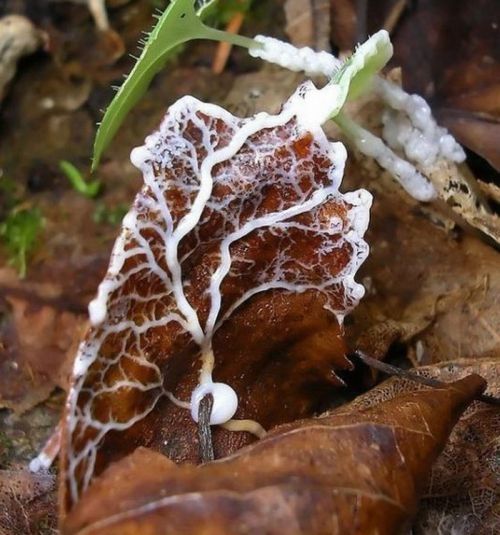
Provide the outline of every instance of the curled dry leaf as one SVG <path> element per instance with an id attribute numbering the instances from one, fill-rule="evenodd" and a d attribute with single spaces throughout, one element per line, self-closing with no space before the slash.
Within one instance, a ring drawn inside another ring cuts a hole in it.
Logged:
<path id="1" fill-rule="evenodd" d="M 474 402 L 454 429 L 446 446 L 433 469 L 431 481 L 415 523 L 415 531 L 420 535 L 430 535 L 440 531 L 459 532 L 463 535 L 497 533 L 500 529 L 500 409 L 482 403 Z M 445 380 L 456 379 L 463 377 L 470 373 L 477 373 L 486 379 L 488 384 L 487 393 L 500 398 L 500 361 L 497 354 L 496 358 L 473 360 L 466 360 L 420 369 L 419 373 Z"/>
<path id="2" fill-rule="evenodd" d="M 72 358 L 82 331 L 81 326 L 84 322 L 83 314 L 59 307 L 56 300 L 45 300 L 39 296 L 13 289 L 8 290 L 0 286 L 0 316 L 3 320 L 0 324 L 0 407 L 6 407 L 21 413 L 46 399 L 55 387 L 67 388 L 71 369 Z"/>
<path id="3" fill-rule="evenodd" d="M 141 445 L 163 452 L 173 459 L 198 461 L 196 426 L 187 410 L 192 393 L 198 382 L 208 385 L 213 365 L 216 381 L 223 381 L 237 392 L 240 402 L 236 417 L 254 419 L 266 428 L 311 414 L 325 387 L 340 383 L 333 370 L 348 367 L 339 320 L 356 304 L 364 289 L 354 281 L 354 274 L 368 252 L 362 237 L 367 225 L 371 197 L 364 189 L 342 195 L 338 191 L 346 155 L 342 144 L 328 142 L 320 126 L 311 122 L 306 100 L 316 89 L 304 84 L 277 115 L 259 114 L 250 119 L 239 119 L 220 108 L 186 96 L 171 107 L 158 132 L 148 138 L 145 146 L 135 150 L 131 158 L 143 171 L 145 183 L 123 225 L 122 232 L 115 245 L 109 269 L 90 308 L 92 326 L 79 349 L 74 368 L 74 382 L 69 395 L 63 433 L 62 480 L 63 504 L 71 508 L 96 475 Z M 223 456 L 250 442 L 250 434 L 229 432 L 219 428 L 213 433 L 216 456 Z"/>
<path id="4" fill-rule="evenodd" d="M 453 212 L 457 213 L 466 223 L 479 230 L 500 245 L 500 217 L 490 209 L 480 192 L 480 185 L 466 166 L 459 166 L 452 162 L 441 161 L 427 174 L 436 189 L 439 196 Z"/>
<path id="5" fill-rule="evenodd" d="M 339 412 L 278 427 L 262 440 L 225 459 L 197 467 L 187 465 L 179 466 L 159 454 L 142 448 L 111 467 L 93 484 L 63 524 L 63 535 L 158 534 L 246 534 L 255 533 L 282 534 L 285 526 L 288 534 L 334 534 L 399 533 L 415 514 L 418 500 L 434 460 L 442 449 L 454 424 L 467 405 L 484 388 L 485 382 L 475 374 L 441 388 L 402 394 L 367 410 L 348 405 Z"/>
<path id="6" fill-rule="evenodd" d="M 417 535 L 432 535 L 438 533 L 458 533 L 465 535 L 484 533 L 497 533 L 500 525 L 497 512 L 500 499 L 500 481 L 498 467 L 500 456 L 500 413 L 499 408 L 474 401 L 454 428 L 444 449 L 433 467 L 429 484 L 425 491 L 413 529 Z M 498 353 L 495 358 L 481 359 L 466 359 L 413 369 L 416 373 L 444 381 L 457 381 L 473 373 L 481 375 L 487 382 L 488 386 L 486 391 L 489 395 L 498 397 L 500 393 L 500 376 Z M 368 410 L 397 397 L 409 390 L 423 390 L 427 388 L 400 378 L 391 378 L 355 400 L 350 406 L 355 409 Z"/>

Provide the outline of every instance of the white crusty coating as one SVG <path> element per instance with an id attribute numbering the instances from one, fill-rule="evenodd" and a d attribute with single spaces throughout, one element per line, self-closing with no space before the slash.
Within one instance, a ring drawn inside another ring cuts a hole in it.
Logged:
<path id="1" fill-rule="evenodd" d="M 127 430 L 149 415 L 163 396 L 196 414 L 197 395 L 191 402 L 176 400 L 166 387 L 160 361 L 151 357 L 157 354 L 151 332 L 182 333 L 198 346 L 201 359 L 199 382 L 203 391 L 214 393 L 214 423 L 220 424 L 235 413 L 237 398 L 229 385 L 211 382 L 215 357 L 212 346 L 213 335 L 237 309 L 258 293 L 274 290 L 289 292 L 315 291 L 340 322 L 364 294 L 364 288 L 354 280 L 357 269 L 367 256 L 369 248 L 362 238 L 368 224 L 371 195 L 362 189 L 345 195 L 339 192 L 346 156 L 343 144 L 329 142 L 320 126 L 326 115 L 325 102 L 336 96 L 334 86 L 318 90 L 309 82 L 300 87 L 277 116 L 264 113 L 241 120 L 220 107 L 186 96 L 171 106 L 158 131 L 148 137 L 144 146 L 132 150 L 131 161 L 143 172 L 144 186 L 123 222 L 121 233 L 114 246 L 108 271 L 89 307 L 92 329 L 80 346 L 73 370 L 74 382 L 68 397 L 65 462 L 71 500 L 75 503 L 92 479 L 99 451 L 109 433 Z M 203 246 L 208 238 L 218 245 L 202 296 L 207 305 L 202 317 L 190 291 L 192 283 L 183 272 L 193 250 Z M 111 411 L 104 419 L 96 417 L 94 405 L 102 397 L 118 396 L 130 390 L 144 396 L 141 408 L 125 420 Z M 252 260 L 232 252 L 241 240 L 264 240 L 278 236 L 279 248 L 261 269 L 248 273 Z M 309 265 L 303 265 L 298 245 L 286 237 L 291 233 L 310 237 L 319 244 Z M 279 197 L 274 208 L 267 208 L 266 193 L 269 184 L 267 177 L 289 193 L 289 197 Z M 305 136 L 311 139 L 311 156 L 303 159 L 291 150 L 293 139 L 300 140 Z M 225 303 L 221 287 L 230 278 L 242 281 L 241 292 Z M 203 237 L 203 229 L 211 217 L 220 217 L 220 236 Z M 344 251 L 345 265 L 334 272 L 332 267 L 338 251 Z M 313 173 L 316 159 L 321 160 L 324 171 L 321 179 Z M 282 160 L 274 160 L 277 148 L 286 150 Z M 134 370 L 141 370 L 142 379 L 129 372 L 131 362 Z M 223 196 L 213 194 L 216 187 L 227 188 Z M 76 438 L 83 434 L 88 437 L 82 446 Z M 335 209 L 346 210 L 346 216 L 341 219 Z M 170 196 L 174 190 L 177 200 L 173 202 Z"/>
<path id="2" fill-rule="evenodd" d="M 258 35 L 253 39 L 262 46 L 248 49 L 250 55 L 281 66 L 289 70 L 297 72 L 304 72 L 309 76 L 317 76 L 322 75 L 330 77 L 335 73 L 343 62 L 327 52 L 317 52 L 308 47 L 298 48 L 289 43 L 284 42 L 278 39 L 262 35 Z"/>

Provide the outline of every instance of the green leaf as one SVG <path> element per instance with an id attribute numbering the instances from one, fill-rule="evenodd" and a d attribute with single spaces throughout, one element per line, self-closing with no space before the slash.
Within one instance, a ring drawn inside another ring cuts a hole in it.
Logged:
<path id="1" fill-rule="evenodd" d="M 240 46 L 247 47 L 255 46 L 255 42 L 251 39 L 213 29 L 203 24 L 201 19 L 212 7 L 214 1 L 204 2 L 199 5 L 198 11 L 195 11 L 195 2 L 191 0 L 173 0 L 160 18 L 148 38 L 141 54 L 130 74 L 120 88 L 108 108 L 98 129 L 94 144 L 92 171 L 96 168 L 104 151 L 115 135 L 129 112 L 146 92 L 153 78 L 164 66 L 174 48 L 181 44 L 191 40 L 200 39 L 206 39 L 229 42 Z"/>
<path id="2" fill-rule="evenodd" d="M 348 100 L 354 100 L 369 89 L 374 76 L 387 64 L 393 53 L 393 49 L 388 32 L 385 30 L 381 30 L 372 36 L 365 42 L 357 47 L 354 53 L 337 72 L 331 82 L 338 85 L 340 89 L 339 97 L 330 115 L 331 118 L 335 117 Z"/>
<path id="3" fill-rule="evenodd" d="M 0 224 L 0 235 L 5 243 L 10 255 L 10 263 L 16 267 L 21 278 L 25 278 L 27 267 L 27 257 L 36 244 L 36 239 L 43 225 L 43 219 L 38 209 L 22 209 L 24 210 L 14 211 L 10 213 L 5 221 Z"/>
<path id="4" fill-rule="evenodd" d="M 59 167 L 68 179 L 75 190 L 81 194 L 89 198 L 95 198 L 99 192 L 101 185 L 100 180 L 95 180 L 90 182 L 86 182 L 82 174 L 72 163 L 65 160 L 59 161 Z"/>

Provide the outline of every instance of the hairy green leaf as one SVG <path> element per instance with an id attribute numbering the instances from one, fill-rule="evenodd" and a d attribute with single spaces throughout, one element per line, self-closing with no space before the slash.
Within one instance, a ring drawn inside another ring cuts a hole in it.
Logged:
<path id="1" fill-rule="evenodd" d="M 330 115 L 331 118 L 335 117 L 340 111 L 347 100 L 354 100 L 369 89 L 374 76 L 385 66 L 392 56 L 393 49 L 388 32 L 385 30 L 381 30 L 372 36 L 365 42 L 357 47 L 353 54 L 338 71 L 333 78 L 331 83 L 338 84 L 340 88 L 339 98 L 335 106 Z"/>
<path id="2" fill-rule="evenodd" d="M 256 43 L 251 39 L 217 30 L 204 25 L 201 19 L 210 9 L 214 1 L 199 3 L 189 0 L 173 0 L 160 18 L 148 38 L 141 54 L 130 74 L 120 88 L 107 110 L 99 127 L 95 138 L 92 171 L 96 168 L 104 151 L 112 140 L 127 115 L 147 90 L 153 78 L 164 66 L 174 48 L 181 44 L 191 40 L 202 39 L 225 41 L 248 48 Z"/>

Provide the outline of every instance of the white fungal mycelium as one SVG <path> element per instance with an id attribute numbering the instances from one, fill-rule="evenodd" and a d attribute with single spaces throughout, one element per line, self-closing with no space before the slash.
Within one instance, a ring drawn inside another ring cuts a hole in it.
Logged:
<path id="1" fill-rule="evenodd" d="M 289 70 L 297 72 L 303 72 L 309 76 L 316 76 L 323 75 L 330 78 L 342 65 L 342 61 L 336 58 L 331 54 L 323 51 L 318 53 L 309 47 L 304 47 L 298 48 L 289 43 L 284 42 L 278 39 L 262 35 L 258 35 L 253 39 L 262 46 L 248 49 L 250 55 L 281 66 Z"/>
<path id="2" fill-rule="evenodd" d="M 377 77 L 374 84 L 374 89 L 388 106 L 383 117 L 384 129 L 383 136 L 392 148 L 403 150 L 407 157 L 424 168 L 434 165 L 439 158 L 459 163 L 465 161 L 465 152 L 445 128 L 438 126 L 426 101 L 421 96 L 407 93 L 400 87 L 395 84 Z"/>
<path id="3" fill-rule="evenodd" d="M 313 292 L 340 323 L 364 294 L 364 287 L 353 280 L 369 251 L 363 237 L 368 225 L 371 196 L 365 189 L 343 194 L 339 192 L 346 156 L 344 145 L 329 142 L 320 126 L 332 116 L 361 151 L 377 160 L 380 165 L 390 171 L 410 194 L 423 201 L 435 197 L 433 185 L 410 163 L 340 112 L 346 100 L 357 95 L 392 54 L 388 33 L 381 30 L 359 48 L 346 65 L 327 53 L 318 53 L 260 36 L 249 53 L 290 69 L 334 77 L 334 82 L 318 90 L 311 82 L 301 85 L 277 115 L 262 113 L 240 120 L 221 108 L 186 95 L 170 108 L 158 131 L 147 138 L 144 145 L 132 150 L 131 161 L 143 173 L 144 185 L 125 218 L 114 246 L 108 270 L 89 309 L 91 328 L 78 348 L 63 429 L 63 464 L 70 501 L 74 504 L 91 482 L 109 437 L 133 429 L 151 416 L 158 403 L 165 398 L 188 411 L 197 422 L 200 402 L 209 393 L 214 399 L 209 423 L 237 431 L 246 430 L 261 436 L 264 431 L 257 422 L 232 419 L 238 409 L 238 397 L 232 386 L 212 379 L 215 364 L 214 335 L 239 308 L 260 292 Z M 425 168 L 436 158 L 461 159 L 462 151 L 447 132 L 437 126 L 424 102 L 379 79 L 374 86 L 389 109 L 385 115 L 384 134 L 391 146 Z M 175 341 L 197 349 L 199 357 L 199 380 L 188 401 L 177 399 L 167 373 L 169 360 L 176 355 Z M 45 450 L 30 466 L 34 470 L 46 467 L 53 457 L 54 448 L 49 456 Z M 258 243 L 264 248 L 272 242 L 273 255 L 261 255 Z M 224 284 L 231 282 L 229 297 L 224 294 Z M 267 190 L 275 188 L 274 198 Z M 203 265 L 196 271 L 196 261 Z"/>
<path id="4" fill-rule="evenodd" d="M 222 424 L 233 430 L 249 430 L 262 435 L 262 429 L 256 422 L 232 420 L 239 403 L 233 387 L 212 379 L 215 357 L 212 342 L 215 333 L 237 309 L 258 293 L 270 291 L 296 292 L 315 291 L 340 322 L 364 294 L 364 288 L 353 279 L 369 250 L 362 237 L 368 225 L 371 196 L 365 189 L 345 194 L 339 192 L 346 156 L 344 145 L 329 142 L 321 128 L 339 91 L 334 84 L 318 90 L 310 82 L 301 86 L 276 116 L 263 113 L 241 120 L 220 107 L 185 96 L 170 108 L 158 131 L 147 138 L 144 146 L 132 150 L 131 160 L 143 173 L 144 186 L 123 222 L 121 233 L 115 243 L 108 271 L 88 309 L 92 327 L 77 352 L 67 407 L 65 464 L 71 500 L 75 502 L 92 479 L 100 449 L 109 433 L 129 429 L 148 416 L 163 396 L 189 411 L 196 422 L 200 400 L 207 394 L 214 396 L 210 424 Z M 184 333 L 198 346 L 200 358 L 199 381 L 189 401 L 177 400 L 166 387 L 160 361 L 150 357 L 157 330 L 162 329 L 167 340 Z M 202 318 L 185 265 L 206 240 L 219 245 L 211 256 L 210 273 L 201 295 L 207 304 Z M 251 271 L 252 259 L 233 252 L 234 246 L 247 240 L 264 240 L 282 235 L 276 255 L 258 270 Z M 96 403 L 127 391 L 137 391 L 143 400 L 133 415 L 124 419 L 109 408 L 105 418 L 96 414 Z M 226 279 L 240 280 L 241 292 L 226 302 L 222 289 Z M 274 185 L 288 194 L 279 195 L 272 210 L 266 202 L 267 188 Z M 310 145 L 310 157 L 304 158 L 295 154 L 294 144 L 304 138 Z M 300 257 L 303 244 L 317 242 L 308 265 Z M 214 216 L 221 220 L 208 237 L 204 229 Z M 139 373 L 131 376 L 127 367 L 130 362 Z M 345 266 L 334 260 L 341 253 Z M 77 438 L 86 435 L 83 445 Z M 314 169 L 321 165 L 320 177 Z"/>
<path id="5" fill-rule="evenodd" d="M 441 159 L 459 163 L 465 160 L 465 154 L 462 148 L 445 128 L 438 126 L 426 101 L 420 95 L 410 95 L 397 85 L 378 76 L 373 76 L 372 84 L 368 84 L 380 97 L 387 107 L 383 114 L 383 134 L 381 139 L 371 133 L 350 119 L 342 115 L 335 119 L 359 151 L 367 156 L 374 158 L 380 166 L 389 172 L 411 196 L 420 201 L 429 201 L 436 198 L 437 193 L 433 185 L 426 177 L 437 163 Z M 280 40 L 259 35 L 255 39 L 261 46 L 250 49 L 249 54 L 293 71 L 302 71 L 308 75 L 323 75 L 330 78 L 342 70 L 343 62 L 326 52 L 316 52 L 309 48 L 297 48 Z M 365 67 L 366 59 L 377 54 L 377 48 L 387 47 L 388 54 L 392 54 L 389 37 L 385 30 L 381 30 L 357 48 L 355 53 L 348 61 L 347 68 L 359 72 Z M 398 151 L 406 156 L 406 160 L 394 151 Z"/>
<path id="6" fill-rule="evenodd" d="M 433 200 L 436 196 L 436 192 L 434 187 L 430 181 L 424 176 L 410 163 L 399 156 L 388 147 L 384 143 L 381 139 L 371 133 L 346 116 L 340 114 L 336 119 L 336 121 L 354 145 L 361 153 L 374 159 L 382 168 L 387 170 L 396 179 L 409 195 L 418 200 L 424 202 Z"/>

